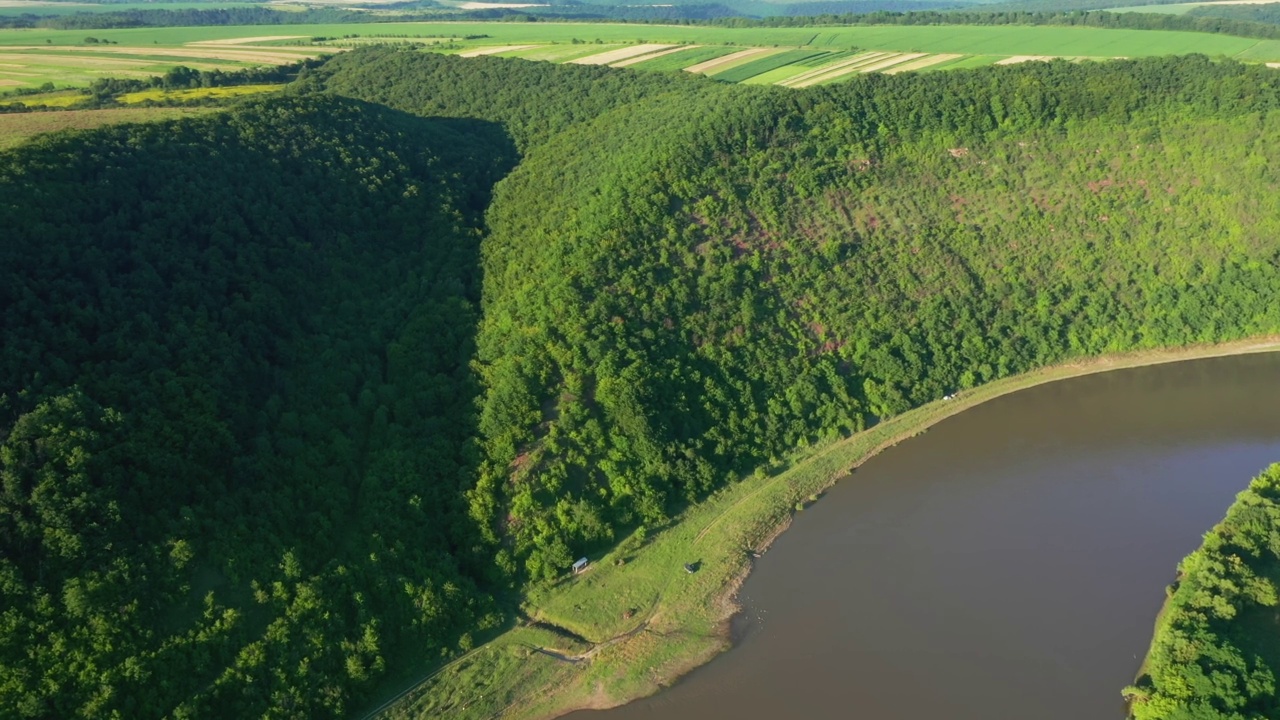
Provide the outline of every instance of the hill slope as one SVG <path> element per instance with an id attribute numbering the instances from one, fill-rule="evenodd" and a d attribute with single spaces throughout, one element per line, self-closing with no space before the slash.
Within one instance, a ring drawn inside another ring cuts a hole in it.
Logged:
<path id="1" fill-rule="evenodd" d="M 604 547 L 638 524 L 659 525 L 676 509 L 795 446 L 855 429 L 955 390 L 1072 357 L 1235 338 L 1278 328 L 1276 217 L 1266 209 L 1278 186 L 1265 149 L 1277 139 L 1272 112 L 1280 85 L 1266 70 L 1186 58 L 1086 66 L 1058 64 L 917 77 L 869 78 L 803 94 L 677 83 L 660 93 L 636 75 L 629 101 L 612 110 L 599 102 L 599 117 L 558 123 L 559 134 L 526 143 L 527 156 L 494 196 L 484 254 L 485 300 L 478 349 L 486 391 L 480 426 L 489 458 L 471 499 L 473 513 L 496 538 L 514 539 L 513 558 L 532 577 L 551 577 L 584 551 Z M 429 113 L 459 111 L 510 124 L 514 109 L 504 101 L 450 105 L 452 92 L 485 99 L 517 85 L 526 64 L 502 60 L 463 61 L 402 54 L 351 56 L 332 62 L 329 86 L 415 111 L 418 93 L 430 96 Z M 527 99 L 520 109 L 564 107 L 574 81 L 584 97 L 594 74 L 573 70 L 556 76 L 563 85 Z M 452 66 L 468 78 L 458 91 L 373 80 L 431 76 Z"/>
<path id="2" fill-rule="evenodd" d="M 0 156 L 0 309 L 0 481 L 0 704 L 25 717 L 339 716 L 402 649 L 441 651 L 498 620 L 492 600 L 475 587 L 489 571 L 459 499 L 470 473 L 474 383 L 468 368 L 476 318 L 478 222 L 492 184 L 514 161 L 509 141 L 491 124 L 423 120 L 354 101 L 329 99 L 264 103 L 212 118 L 53 136 Z"/>

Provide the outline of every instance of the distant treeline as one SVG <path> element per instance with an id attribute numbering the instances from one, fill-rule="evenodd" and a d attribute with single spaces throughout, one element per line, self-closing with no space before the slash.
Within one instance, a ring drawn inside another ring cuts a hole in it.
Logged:
<path id="1" fill-rule="evenodd" d="M 1248 5 L 1220 4 L 1214 4 L 1194 8 L 1187 12 L 1185 16 L 1200 18 L 1219 18 L 1241 22 L 1280 24 L 1280 4 Z"/>
<path id="2" fill-rule="evenodd" d="M 197 27 L 204 26 L 363 23 L 380 21 L 380 16 L 369 13 L 330 8 L 285 11 L 264 7 L 255 8 L 181 9 L 132 9 L 45 16 L 30 14 L 12 17 L 0 17 L 0 27 L 19 28 L 70 29 L 121 29 L 147 27 Z"/>
<path id="3" fill-rule="evenodd" d="M 1280 465 L 1273 465 L 1252 481 L 1230 507 L 1224 520 L 1205 535 L 1201 546 L 1182 561 L 1145 664 L 1143 677 L 1124 691 L 1134 720 L 1242 720 L 1280 717 L 1280 696 L 1277 692 L 1277 675 L 1280 671 L 1280 634 L 1276 620 L 1280 596 L 1277 586 L 1280 575 Z"/>
<path id="4" fill-rule="evenodd" d="M 1262 22 L 1214 16 L 1199 16 L 1152 13 L 1121 13 L 1082 11 L 1027 11 L 1013 10 L 994 12 L 979 10 L 959 10 L 943 12 L 932 11 L 908 12 L 875 12 L 863 14 L 822 15 L 810 17 L 727 18 L 710 22 L 715 25 L 727 27 L 802 27 L 828 25 L 972 25 L 985 26 L 1024 25 L 1047 25 L 1149 30 L 1191 31 L 1270 39 L 1280 38 L 1280 28 Z"/>
<path id="5" fill-rule="evenodd" d="M 602 5 L 571 3 L 529 8 L 494 8 L 459 11 L 445 8 L 425 9 L 421 3 L 407 3 L 398 12 L 377 14 L 337 8 L 311 8 L 299 11 L 285 11 L 269 7 L 206 9 L 139 9 L 54 15 L 25 14 L 0 18 L 0 28 L 95 29 L 261 25 L 338 24 L 365 24 L 449 20 L 476 20 L 531 22 L 563 20 L 607 22 L 706 24 L 725 27 L 799 27 L 832 25 L 1058 25 L 1132 29 L 1194 31 L 1263 38 L 1280 38 L 1280 31 L 1270 25 L 1280 22 L 1280 10 L 1243 6 L 1206 6 L 1185 14 L 1088 12 L 1084 9 L 1057 10 L 1017 9 L 1001 5 L 1002 10 L 945 10 L 955 4 L 939 1 L 870 0 L 834 1 L 777 5 L 783 14 L 757 18 L 747 17 L 732 7 L 717 3 L 682 5 Z M 1100 6 L 1115 5 L 1104 0 L 1095 0 Z"/>
<path id="6" fill-rule="evenodd" d="M 147 27 L 189 27 L 212 26 L 323 24 L 364 24 L 443 20 L 483 20 L 536 22 L 540 20 L 622 21 L 704 20 L 739 15 L 733 8 L 718 4 L 610 6 L 578 3 L 550 5 L 546 7 L 477 9 L 461 11 L 450 9 L 422 9 L 421 3 L 411 3 L 412 7 L 393 13 L 373 13 L 335 8 L 312 8 L 296 11 L 287 11 L 269 7 L 204 9 L 137 9 L 55 15 L 28 14 L 0 17 L 0 28 L 93 29 L 121 29 Z M 884 6 L 902 5 L 891 0 L 872 0 L 871 5 Z"/>

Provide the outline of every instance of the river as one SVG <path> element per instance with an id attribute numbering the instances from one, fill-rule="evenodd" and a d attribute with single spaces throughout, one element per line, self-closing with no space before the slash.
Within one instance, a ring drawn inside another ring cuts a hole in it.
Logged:
<path id="1" fill-rule="evenodd" d="M 1091 375 L 1035 387 L 972 408 L 873 458 L 798 517 L 755 567 L 738 596 L 744 610 L 734 621 L 735 647 L 659 694 L 610 711 L 573 713 L 574 720 L 780 720 L 784 718 L 894 720 L 1116 720 L 1124 717 L 1119 690 L 1131 681 L 1149 644 L 1153 622 L 1178 561 L 1191 551 L 1257 471 L 1280 459 L 1280 353 L 1181 362 Z"/>

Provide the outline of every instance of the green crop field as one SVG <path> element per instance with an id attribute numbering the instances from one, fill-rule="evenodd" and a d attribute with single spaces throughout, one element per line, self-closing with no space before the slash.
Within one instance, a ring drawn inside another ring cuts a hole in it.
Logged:
<path id="1" fill-rule="evenodd" d="M 282 64 L 371 42 L 421 42 L 429 49 L 436 43 L 442 52 L 493 54 L 554 62 L 567 62 L 628 45 L 649 43 L 707 45 L 627 64 L 638 69 L 677 70 L 748 48 L 770 48 L 773 54 L 747 57 L 710 70 L 727 81 L 779 82 L 807 71 L 809 64 L 793 67 L 799 58 L 812 58 L 819 51 L 846 52 L 851 50 L 961 55 L 970 57 L 920 69 L 954 68 L 988 64 L 1016 56 L 1083 58 L 1106 58 L 1195 53 L 1259 62 L 1280 62 L 1280 42 L 1204 33 L 1045 26 L 875 26 L 804 28 L 741 28 L 590 23 L 436 23 L 347 24 L 86 30 L 0 29 L 0 88 L 35 88 L 52 81 L 58 87 L 82 86 L 104 76 L 143 77 L 159 74 L 178 64 L 208 69 Z M 314 43 L 312 37 L 344 38 L 326 43 Z"/>
<path id="2" fill-rule="evenodd" d="M 681 70 L 692 65 L 722 57 L 741 49 L 721 46 L 711 46 L 709 47 L 695 47 L 683 51 L 641 62 L 631 66 L 638 69 L 661 71 L 670 71 Z"/>
<path id="3" fill-rule="evenodd" d="M 809 49 L 799 49 L 766 57 L 743 64 L 723 72 L 711 75 L 717 79 L 728 82 L 740 82 L 765 72 L 806 61 L 827 54 L 820 51 Z"/>

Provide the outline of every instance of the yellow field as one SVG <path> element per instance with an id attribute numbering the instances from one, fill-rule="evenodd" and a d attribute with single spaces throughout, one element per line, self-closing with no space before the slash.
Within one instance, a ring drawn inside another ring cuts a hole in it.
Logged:
<path id="1" fill-rule="evenodd" d="M 167 100 L 186 101 L 211 97 L 218 98 L 234 97 L 255 94 L 274 92 L 283 88 L 283 84 L 260 84 L 223 87 L 215 87 L 167 91 L 158 88 L 144 91 L 129 93 L 119 96 L 118 101 L 127 104 L 135 104 L 148 101 L 163 101 Z"/>
<path id="2" fill-rule="evenodd" d="M 59 91 L 55 92 L 0 98 L 0 105 L 10 105 L 21 104 L 29 106 L 68 107 L 88 99 L 88 96 L 77 91 Z"/>

